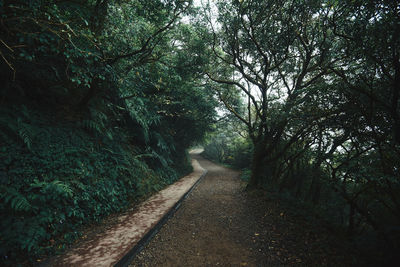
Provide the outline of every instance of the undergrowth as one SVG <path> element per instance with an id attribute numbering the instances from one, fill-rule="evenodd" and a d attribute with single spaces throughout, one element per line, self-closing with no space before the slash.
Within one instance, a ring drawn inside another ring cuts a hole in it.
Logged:
<path id="1" fill-rule="evenodd" d="M 112 137 L 108 134 L 95 133 L 80 123 L 68 121 L 56 121 L 59 119 L 23 106 L 1 107 L 2 116 L 0 136 L 0 218 L 0 254 L 4 264 L 9 265 L 20 263 L 32 263 L 41 257 L 59 252 L 77 239 L 82 234 L 80 231 L 83 225 L 99 221 L 107 215 L 122 210 L 136 199 L 152 192 L 156 191 L 177 180 L 182 175 L 191 171 L 191 167 L 185 155 L 171 157 L 169 165 L 164 165 L 151 153 L 131 144 L 124 131 L 111 131 Z"/>

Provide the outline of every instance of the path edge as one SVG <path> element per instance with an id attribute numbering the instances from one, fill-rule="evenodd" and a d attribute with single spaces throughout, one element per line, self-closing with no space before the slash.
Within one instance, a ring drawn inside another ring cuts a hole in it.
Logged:
<path id="1" fill-rule="evenodd" d="M 200 177 L 198 179 L 188 191 L 182 195 L 182 196 L 166 214 L 158 221 L 156 225 L 145 234 L 130 251 L 123 256 L 114 266 L 117 267 L 125 267 L 129 265 L 139 252 L 140 253 L 143 249 L 152 239 L 159 231 L 162 227 L 175 213 L 180 207 L 182 203 L 194 189 L 202 180 L 208 172 L 208 170 L 204 170 Z"/>

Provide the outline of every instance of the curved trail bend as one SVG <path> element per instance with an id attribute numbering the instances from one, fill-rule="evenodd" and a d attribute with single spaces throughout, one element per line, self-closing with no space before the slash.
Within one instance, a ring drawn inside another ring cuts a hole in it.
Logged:
<path id="1" fill-rule="evenodd" d="M 346 261 L 335 249 L 326 245 L 330 242 L 328 233 L 321 233 L 322 229 L 314 229 L 299 218 L 292 218 L 282 211 L 276 200 L 268 199 L 258 193 L 249 193 L 244 191 L 245 185 L 239 178 L 239 172 L 217 165 L 196 155 L 192 155 L 208 173 L 182 204 L 180 208 L 143 250 L 136 257 L 130 266 L 273 266 L 296 265 L 313 266 L 334 265 L 346 266 Z"/>

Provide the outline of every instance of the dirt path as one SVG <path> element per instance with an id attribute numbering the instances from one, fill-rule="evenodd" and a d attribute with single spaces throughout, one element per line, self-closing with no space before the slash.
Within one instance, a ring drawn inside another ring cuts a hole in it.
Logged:
<path id="1" fill-rule="evenodd" d="M 154 238 L 134 260 L 130 266 L 276 266 L 293 265 L 316 266 L 348 266 L 349 258 L 340 256 L 336 245 L 322 229 L 316 229 L 302 221 L 285 213 L 276 202 L 259 195 L 250 194 L 244 191 L 245 184 L 238 178 L 238 172 L 222 167 L 195 155 L 201 166 L 209 171 L 202 181 L 183 203 L 181 207 L 172 218 L 168 221 Z"/>

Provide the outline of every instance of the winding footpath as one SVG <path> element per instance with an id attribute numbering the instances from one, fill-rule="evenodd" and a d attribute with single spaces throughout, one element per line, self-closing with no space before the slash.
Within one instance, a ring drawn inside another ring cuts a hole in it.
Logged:
<path id="1" fill-rule="evenodd" d="M 63 254 L 47 261 L 43 266 L 196 266 L 351 266 L 351 255 L 347 254 L 341 243 L 315 222 L 311 223 L 280 203 L 279 199 L 261 191 L 245 191 L 246 184 L 239 179 L 239 172 L 213 163 L 204 159 L 198 154 L 200 150 L 191 153 L 194 172 L 157 193 L 134 209 L 114 217 L 116 222 L 110 226 L 105 223 L 105 230 L 82 242 Z"/>
<path id="2" fill-rule="evenodd" d="M 136 258 L 130 266 L 193 266 L 222 265 L 245 266 L 254 263 L 254 252 L 251 248 L 251 237 L 254 233 L 249 226 L 244 224 L 252 223 L 240 193 L 245 186 L 238 178 L 238 172 L 219 166 L 201 158 L 198 154 L 193 156 L 203 168 L 207 169 L 208 173 L 200 184 L 195 188 L 176 213 L 174 217 L 170 219 L 153 240 Z"/>
<path id="3" fill-rule="evenodd" d="M 279 201 L 265 197 L 266 193 L 258 192 L 246 192 L 244 182 L 239 179 L 239 172 L 220 166 L 202 158 L 198 155 L 192 155 L 208 173 L 182 204 L 175 214 L 141 252 L 134 259 L 129 266 L 277 266 L 351 266 L 351 260 L 344 249 L 339 249 L 341 245 L 336 242 L 331 234 L 322 228 L 309 225 L 304 219 L 289 215 L 281 208 Z"/>
<path id="4" fill-rule="evenodd" d="M 63 254 L 53 258 L 43 264 L 46 266 L 58 266 L 62 267 L 81 266 L 89 267 L 108 266 L 127 266 L 131 260 L 142 247 L 145 242 L 147 242 L 179 207 L 181 203 L 184 199 L 207 172 L 206 170 L 202 168 L 196 160 L 192 160 L 193 172 L 173 184 L 158 192 L 140 204 L 134 209 L 119 215 L 115 216 L 115 223 L 103 231 L 100 231 L 95 235 L 85 240 Z"/>

